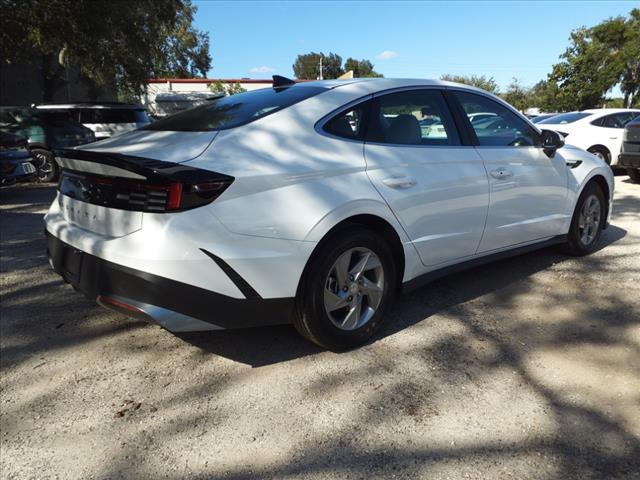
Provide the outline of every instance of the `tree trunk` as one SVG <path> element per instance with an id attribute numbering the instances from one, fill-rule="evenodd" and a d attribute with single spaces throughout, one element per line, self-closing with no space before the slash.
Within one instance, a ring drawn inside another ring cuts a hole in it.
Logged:
<path id="1" fill-rule="evenodd" d="M 42 65 L 43 89 L 42 100 L 45 102 L 50 102 L 54 101 L 55 95 L 65 83 L 61 76 L 63 69 L 58 65 L 56 56 L 52 54 L 47 54 L 42 56 Z"/>

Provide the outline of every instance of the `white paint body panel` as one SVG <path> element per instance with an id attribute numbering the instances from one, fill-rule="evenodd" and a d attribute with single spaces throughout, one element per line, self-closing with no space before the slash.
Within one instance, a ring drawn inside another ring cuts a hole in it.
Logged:
<path id="1" fill-rule="evenodd" d="M 490 188 L 490 206 L 483 238 L 478 251 L 486 252 L 538 239 L 543 239 L 560 234 L 572 214 L 567 203 L 567 191 L 568 171 L 565 160 L 559 151 L 551 159 L 538 147 L 477 147 L 476 150 L 483 159 L 487 170 Z M 494 171 L 503 171 L 508 175 L 504 178 L 494 178 L 490 173 Z"/>
<path id="2" fill-rule="evenodd" d="M 431 266 L 475 254 L 481 240 L 489 205 L 488 182 L 486 172 L 481 158 L 473 148 L 463 147 L 451 147 L 395 146 L 367 144 L 365 150 L 368 174 L 372 182 L 397 216 L 417 250 L 424 265 Z M 393 183 L 393 179 L 411 181 L 406 185 Z"/>

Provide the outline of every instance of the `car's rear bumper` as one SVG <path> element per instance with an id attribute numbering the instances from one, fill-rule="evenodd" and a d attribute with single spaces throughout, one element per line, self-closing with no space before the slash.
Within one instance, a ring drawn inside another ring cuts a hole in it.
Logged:
<path id="1" fill-rule="evenodd" d="M 113 263 L 77 249 L 59 239 L 47 231 L 47 252 L 52 268 L 76 289 L 80 291 L 88 298 L 104 306 L 121 312 L 132 317 L 150 319 L 173 331 L 190 331 L 247 327 L 289 323 L 293 309 L 294 298 L 234 298 L 195 286 Z"/>
<path id="2" fill-rule="evenodd" d="M 636 153 L 623 153 L 619 154 L 618 159 L 618 166 L 626 168 L 640 168 L 640 152 Z"/>

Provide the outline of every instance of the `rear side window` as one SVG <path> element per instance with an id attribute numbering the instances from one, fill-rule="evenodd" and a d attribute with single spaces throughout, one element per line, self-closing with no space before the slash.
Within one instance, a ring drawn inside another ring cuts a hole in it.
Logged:
<path id="1" fill-rule="evenodd" d="M 366 114 L 366 104 L 361 104 L 346 111 L 342 112 L 329 121 L 324 127 L 324 130 L 333 135 L 350 139 L 362 139 Z"/>
<path id="2" fill-rule="evenodd" d="M 326 91 L 326 87 L 313 87 L 300 85 L 282 89 L 266 88 L 224 97 L 214 100 L 210 103 L 164 118 L 144 128 L 148 130 L 171 131 L 206 131 L 227 129 L 246 124 L 316 95 Z"/>
<path id="3" fill-rule="evenodd" d="M 434 90 L 409 90 L 385 95 L 375 98 L 372 103 L 367 139 L 372 142 L 402 145 L 459 145 L 460 141 L 451 115 L 440 91 Z"/>
<path id="4" fill-rule="evenodd" d="M 569 112 L 571 113 L 559 114 L 551 117 L 538 122 L 538 124 L 563 124 L 572 123 L 592 115 L 591 113 L 581 112 Z"/>

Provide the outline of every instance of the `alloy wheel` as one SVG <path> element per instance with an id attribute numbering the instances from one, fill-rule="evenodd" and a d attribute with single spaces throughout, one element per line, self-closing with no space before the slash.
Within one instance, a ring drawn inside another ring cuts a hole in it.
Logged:
<path id="1" fill-rule="evenodd" d="M 36 153 L 34 156 L 38 163 L 37 168 L 37 174 L 38 180 L 43 181 L 47 181 L 53 171 L 53 165 L 46 155 L 42 153 Z"/>
<path id="2" fill-rule="evenodd" d="M 594 240 L 597 235 L 600 224 L 601 212 L 601 206 L 600 201 L 597 196 L 592 194 L 587 197 L 583 203 L 580 213 L 579 222 L 578 226 L 581 242 L 586 246 L 590 245 Z"/>
<path id="3" fill-rule="evenodd" d="M 373 251 L 363 247 L 356 247 L 348 250 L 339 256 L 331 268 L 325 282 L 324 299 L 325 310 L 334 326 L 342 330 L 355 330 L 366 324 L 373 316 L 380 305 L 383 297 L 385 283 L 384 272 L 381 261 Z"/>

